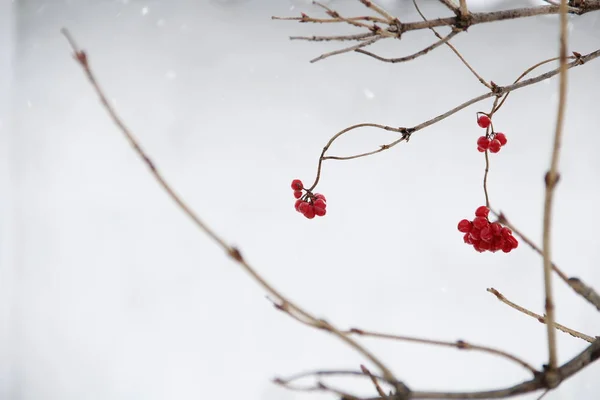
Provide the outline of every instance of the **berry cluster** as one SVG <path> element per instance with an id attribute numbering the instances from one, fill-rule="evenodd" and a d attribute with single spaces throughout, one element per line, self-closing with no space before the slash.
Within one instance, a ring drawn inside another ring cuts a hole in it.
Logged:
<path id="1" fill-rule="evenodd" d="M 298 179 L 293 179 L 291 186 L 294 191 L 294 197 L 297 199 L 295 203 L 295 209 L 309 219 L 312 219 L 316 216 L 322 216 L 326 215 L 326 200 L 325 196 L 319 193 L 313 194 L 307 190 L 305 195 L 303 193 L 304 187 L 302 181 Z"/>
<path id="2" fill-rule="evenodd" d="M 477 143 L 477 150 L 480 152 L 484 152 L 488 150 L 492 153 L 498 153 L 503 146 L 506 145 L 507 141 L 506 134 L 498 132 L 494 132 L 492 127 L 492 133 L 489 135 L 482 136 L 478 138 Z M 487 129 L 491 124 L 491 119 L 486 115 L 480 115 L 477 120 L 478 125 L 482 128 Z"/>
<path id="3" fill-rule="evenodd" d="M 476 251 L 481 252 L 488 251 L 495 252 L 499 250 L 508 253 L 519 246 L 516 238 L 512 235 L 512 231 L 508 228 L 496 222 L 492 223 L 488 220 L 489 208 L 485 206 L 480 206 L 475 212 L 475 217 L 472 221 L 465 219 L 461 220 L 458 224 L 458 230 L 464 234 L 463 238 L 465 243 L 473 246 Z"/>

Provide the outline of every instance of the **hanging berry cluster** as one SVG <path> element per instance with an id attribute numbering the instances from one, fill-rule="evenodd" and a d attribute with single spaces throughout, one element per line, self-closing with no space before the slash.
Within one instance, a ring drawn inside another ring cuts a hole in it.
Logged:
<path id="1" fill-rule="evenodd" d="M 490 223 L 488 216 L 490 211 L 488 207 L 484 206 L 480 206 L 475 212 L 475 217 L 472 221 L 465 219 L 461 220 L 458 224 L 458 230 L 464 234 L 463 238 L 465 243 L 473 246 L 476 251 L 481 252 L 489 251 L 494 252 L 501 250 L 507 254 L 518 247 L 518 240 L 512 235 L 512 231 L 508 228 L 502 226 L 499 222 Z"/>
<path id="2" fill-rule="evenodd" d="M 294 191 L 294 197 L 296 198 L 295 209 L 309 219 L 312 219 L 316 216 L 322 216 L 326 215 L 326 200 L 325 196 L 319 193 L 313 194 L 308 190 L 303 194 L 304 187 L 302 181 L 298 179 L 293 179 L 291 186 Z"/>
<path id="3" fill-rule="evenodd" d="M 480 152 L 484 152 L 488 150 L 492 153 L 498 153 L 503 146 L 507 144 L 507 139 L 505 134 L 500 132 L 494 132 L 492 125 L 491 133 L 485 135 L 478 138 L 477 143 L 477 150 Z M 478 117 L 477 122 L 480 127 L 486 129 L 491 125 L 491 119 L 485 114 Z"/>

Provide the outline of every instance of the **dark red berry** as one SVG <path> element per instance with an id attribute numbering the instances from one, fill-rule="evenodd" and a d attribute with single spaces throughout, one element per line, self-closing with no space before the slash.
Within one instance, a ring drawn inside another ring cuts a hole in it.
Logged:
<path id="1" fill-rule="evenodd" d="M 482 217 L 487 218 L 488 215 L 490 210 L 489 209 L 487 206 L 481 206 L 476 209 L 475 214 L 476 217 Z"/>
<path id="2" fill-rule="evenodd" d="M 469 234 L 470 234 L 470 236 L 473 240 L 473 241 L 482 239 L 481 238 L 480 235 L 481 230 L 474 227 Z"/>
<path id="3" fill-rule="evenodd" d="M 299 191 L 303 189 L 303 185 L 302 181 L 298 179 L 294 179 L 291 184 L 291 188 L 295 191 Z"/>
<path id="4" fill-rule="evenodd" d="M 465 233 L 465 236 L 464 234 L 463 239 L 464 243 L 468 244 L 472 244 L 472 240 L 470 235 L 469 233 Z"/>
<path id="5" fill-rule="evenodd" d="M 480 148 L 484 150 L 487 150 L 489 147 L 491 141 L 486 136 L 482 136 L 478 138 L 477 142 L 478 148 Z"/>
<path id="6" fill-rule="evenodd" d="M 310 206 L 306 201 L 302 201 L 300 205 L 299 203 L 298 210 L 300 213 L 305 214 Z"/>
<path id="7" fill-rule="evenodd" d="M 489 225 L 489 221 L 484 217 L 476 217 L 473 221 L 473 226 L 478 229 L 480 229 L 480 230 Z"/>
<path id="8" fill-rule="evenodd" d="M 500 141 L 497 139 L 493 139 L 495 140 L 492 140 L 489 146 L 489 148 L 490 152 L 494 153 L 498 153 L 500 150 L 502 146 Z"/>
<path id="9" fill-rule="evenodd" d="M 309 219 L 313 219 L 315 216 L 315 209 L 312 205 L 308 205 L 308 206 L 307 210 L 303 213 L 305 217 Z"/>
<path id="10" fill-rule="evenodd" d="M 299 208 L 300 204 L 304 203 L 304 201 L 299 199 L 295 202 L 295 208 L 298 212 L 299 210 Z"/>
<path id="11" fill-rule="evenodd" d="M 319 207 L 315 206 L 314 209 L 315 215 L 319 216 L 323 216 L 326 215 L 326 209 L 324 208 Z"/>
<path id="12" fill-rule="evenodd" d="M 466 233 L 471 232 L 471 231 L 473 227 L 472 222 L 466 219 L 462 219 L 458 224 L 458 230 L 463 233 Z"/>
<path id="13" fill-rule="evenodd" d="M 327 201 L 324 195 L 319 193 L 314 194 L 314 196 L 316 199 L 321 199 L 325 202 Z"/>
<path id="14" fill-rule="evenodd" d="M 298 190 L 297 190 L 295 191 L 294 192 L 294 196 L 296 199 L 300 199 L 298 198 L 302 197 L 302 191 Z"/>
<path id="15" fill-rule="evenodd" d="M 486 115 L 482 115 L 478 117 L 477 121 L 478 125 L 482 128 L 486 128 L 490 125 L 491 121 L 489 117 Z"/>
<path id="16" fill-rule="evenodd" d="M 325 209 L 326 207 L 326 203 L 322 199 L 318 199 L 313 202 L 314 206 L 317 207 Z"/>
<path id="17" fill-rule="evenodd" d="M 507 141 L 506 135 L 503 133 L 496 133 L 495 138 L 496 139 L 499 141 L 502 146 L 506 145 Z"/>
<path id="18" fill-rule="evenodd" d="M 492 232 L 494 236 L 499 236 L 500 238 L 502 227 L 499 223 L 495 222 L 490 225 Z"/>
<path id="19" fill-rule="evenodd" d="M 507 236 L 509 237 L 505 239 L 507 243 L 509 243 L 512 249 L 514 249 L 518 247 L 518 243 L 517 239 L 514 236 L 510 235 L 512 236 Z"/>
<path id="20" fill-rule="evenodd" d="M 503 227 L 501 230 L 501 234 L 502 236 L 505 240 L 510 236 L 512 235 L 512 231 L 508 228 L 507 227 Z"/>
<path id="21" fill-rule="evenodd" d="M 490 226 L 485 226 L 487 227 L 482 228 L 480 234 L 481 240 L 487 242 L 491 242 L 494 237 Z"/>

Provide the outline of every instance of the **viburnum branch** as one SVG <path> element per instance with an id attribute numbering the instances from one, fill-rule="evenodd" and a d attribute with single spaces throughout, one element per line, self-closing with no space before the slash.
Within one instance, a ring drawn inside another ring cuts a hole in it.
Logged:
<path id="1" fill-rule="evenodd" d="M 144 162 L 156 180 L 169 196 L 195 225 L 212 239 L 258 283 L 265 290 L 280 302 L 285 304 L 291 311 L 305 319 L 316 328 L 325 330 L 335 336 L 369 360 L 381 371 L 384 379 L 395 387 L 399 391 L 408 392 L 407 387 L 395 378 L 387 366 L 369 351 L 351 338 L 341 332 L 327 321 L 315 317 L 291 301 L 263 278 L 243 257 L 240 251 L 235 247 L 229 245 L 200 219 L 198 215 L 189 207 L 164 178 L 155 165 L 117 114 L 115 110 L 108 101 L 106 96 L 97 81 L 90 67 L 86 53 L 79 48 L 68 30 L 64 28 L 61 31 L 69 43 L 74 53 L 74 58 L 82 68 L 108 114 L 128 141 L 136 153 Z"/>
<path id="2" fill-rule="evenodd" d="M 453 341 L 445 341 L 435 340 L 406 336 L 370 331 L 356 328 L 352 328 L 344 333 L 351 333 L 366 337 L 394 340 L 422 344 L 455 348 L 461 350 L 469 350 L 478 351 L 502 357 L 512 362 L 514 362 L 526 369 L 535 376 L 539 373 L 532 365 L 514 355 L 513 355 L 501 350 L 486 346 L 472 344 L 462 340 Z"/>
<path id="3" fill-rule="evenodd" d="M 496 86 L 494 91 L 489 92 L 473 98 L 463 103 L 444 113 L 411 128 L 402 127 L 398 128 L 374 123 L 362 123 L 350 126 L 336 133 L 327 143 L 324 147 L 319 157 L 316 177 L 314 182 L 308 190 L 310 191 L 314 189 L 320 180 L 322 169 L 322 163 L 326 160 L 350 160 L 364 157 L 376 154 L 390 149 L 400 143 L 409 140 L 413 133 L 426 128 L 449 117 L 467 107 L 471 105 L 492 97 L 497 97 L 511 92 L 537 83 L 550 78 L 558 74 L 559 70 L 558 68 L 532 78 L 526 79 L 508 86 Z M 389 143 L 380 145 L 379 149 L 354 155 L 346 156 L 331 156 L 325 155 L 335 140 L 344 134 L 355 129 L 363 127 L 372 127 L 400 133 L 400 137 Z M 586 55 L 582 55 L 571 63 L 567 64 L 567 68 L 572 68 L 583 64 L 596 58 L 600 57 L 600 49 Z"/>
<path id="4" fill-rule="evenodd" d="M 396 17 L 395 17 L 381 7 L 374 3 L 370 1 L 366 0 L 359 0 L 362 4 L 369 8 L 373 10 L 384 18 L 385 18 L 388 23 L 392 23 L 397 20 Z"/>
<path id="5" fill-rule="evenodd" d="M 387 396 L 379 384 L 377 378 L 371 373 L 367 367 L 361 364 L 360 367 L 362 372 L 370 378 L 377 392 L 382 398 L 387 400 Z"/>
<path id="6" fill-rule="evenodd" d="M 502 294 L 497 290 L 493 288 L 488 288 L 487 291 L 495 295 L 497 299 L 514 309 L 533 318 L 537 320 L 541 323 L 548 325 L 546 316 L 542 316 L 527 309 L 509 300 Z M 596 339 L 593 337 L 577 331 L 560 324 L 556 323 L 554 325 L 554 329 L 561 331 L 570 335 L 576 338 L 584 340 L 592 344 Z"/>
<path id="7" fill-rule="evenodd" d="M 290 37 L 290 40 L 320 41 L 354 41 L 359 40 L 357 41 L 368 40 L 378 36 L 370 32 L 368 33 L 364 33 L 352 35 L 340 36 L 294 36 Z"/>
<path id="8" fill-rule="evenodd" d="M 488 151 L 490 150 L 486 149 L 484 155 L 485 153 L 485 165 L 483 182 L 483 186 L 486 204 L 487 207 L 490 208 L 489 192 L 488 191 L 487 182 L 490 166 L 489 155 Z M 495 110 L 496 110 L 500 97 L 496 95 L 492 108 L 492 110 L 488 116 L 491 120 Z M 494 130 L 493 129 L 493 124 L 491 123 L 486 129 L 486 136 L 489 137 L 490 129 Z"/>
<path id="9" fill-rule="evenodd" d="M 555 310 L 552 287 L 551 235 L 551 220 L 554 190 L 558 179 L 558 166 L 561 147 L 566 104 L 567 82 L 567 0 L 561 0 L 560 9 L 560 16 L 559 75 L 559 96 L 556 127 L 552 154 L 549 171 L 547 172 L 545 181 L 546 187 L 544 205 L 543 228 L 543 243 L 542 247 L 544 270 L 545 307 L 547 323 L 549 362 L 549 369 L 554 370 L 557 366 L 557 351 L 554 325 L 555 317 Z"/>
<path id="10" fill-rule="evenodd" d="M 331 393 L 341 397 L 341 399 L 354 400 L 364 400 L 358 397 L 341 390 L 332 388 L 332 387 L 320 381 L 317 381 L 316 384 L 309 386 L 296 386 L 287 381 L 283 380 L 279 378 L 274 378 L 273 383 L 280 385 L 291 391 L 306 392 L 312 392 L 319 391 Z"/>
<path id="11" fill-rule="evenodd" d="M 396 38 L 405 32 L 416 30 L 446 26 L 464 29 L 474 25 L 485 23 L 546 15 L 558 14 L 561 6 L 553 5 L 538 6 L 479 13 L 469 13 L 467 19 L 462 15 L 458 15 L 454 17 L 439 18 L 431 20 L 402 23 L 392 16 L 388 14 L 391 19 L 393 18 L 393 22 L 384 21 L 390 25 L 387 30 L 381 29 L 382 32 L 387 32 L 386 36 Z M 355 26 L 366 28 L 370 30 L 374 29 L 374 26 L 369 26 L 360 22 L 360 17 L 352 19 L 339 17 L 338 13 L 319 3 L 314 3 L 329 11 L 333 20 L 312 21 L 307 17 L 272 17 L 273 19 L 286 20 L 296 20 L 301 23 L 308 22 L 339 22 L 343 21 Z M 600 10 L 600 0 L 586 0 L 585 2 L 581 2 L 581 6 L 577 8 L 569 8 L 568 11 L 573 14 L 582 15 L 586 13 Z"/>
<path id="12" fill-rule="evenodd" d="M 379 17 L 371 16 L 367 16 L 351 17 L 343 19 L 337 18 L 322 19 L 317 18 L 313 18 L 302 12 L 301 17 L 282 17 L 272 16 L 271 19 L 274 20 L 286 20 L 297 21 L 305 23 L 346 23 L 346 20 L 355 21 L 380 22 L 378 23 L 386 24 L 388 21 Z"/>
<path id="13" fill-rule="evenodd" d="M 600 295 L 591 287 L 582 282 L 578 277 L 569 277 L 553 263 L 551 265 L 552 269 L 561 279 L 564 282 L 572 289 L 600 311 Z M 542 249 L 510 222 L 504 213 L 491 209 L 491 212 L 497 216 L 500 222 L 508 227 L 537 253 L 543 255 Z"/>
<path id="14" fill-rule="evenodd" d="M 489 89 L 492 90 L 492 86 L 483 79 L 466 60 L 450 42 L 444 43 L 452 50 L 463 63 L 471 72 L 478 80 L 481 83 Z M 427 19 L 420 9 L 417 3 L 417 0 L 413 0 L 413 3 L 417 12 L 421 16 L 424 21 L 427 21 Z M 440 39 L 441 39 L 441 36 L 434 27 L 429 29 L 434 33 L 434 35 Z"/>
<path id="15" fill-rule="evenodd" d="M 459 6 L 458 6 L 451 0 L 438 0 L 445 6 L 456 14 L 459 10 Z"/>
<path id="16" fill-rule="evenodd" d="M 390 32 L 381 28 L 375 24 L 371 25 L 365 24 L 359 21 L 343 17 L 336 11 L 321 3 L 313 0 L 313 4 L 325 9 L 327 14 L 331 17 L 339 19 L 353 26 L 361 28 L 365 28 L 383 37 L 390 37 L 397 38 L 398 34 Z"/>
<path id="17" fill-rule="evenodd" d="M 459 0 L 460 4 L 460 12 L 462 17 L 466 17 L 469 14 L 467 6 L 466 0 Z"/>
<path id="18" fill-rule="evenodd" d="M 360 49 L 354 50 L 358 53 L 364 54 L 374 58 L 380 61 L 392 63 L 397 63 L 409 61 L 415 59 L 428 53 L 443 44 L 448 44 L 448 41 L 462 31 L 460 31 L 455 29 L 443 38 L 438 34 L 439 40 L 431 45 L 413 54 L 404 57 L 396 58 L 385 58 L 370 52 Z"/>

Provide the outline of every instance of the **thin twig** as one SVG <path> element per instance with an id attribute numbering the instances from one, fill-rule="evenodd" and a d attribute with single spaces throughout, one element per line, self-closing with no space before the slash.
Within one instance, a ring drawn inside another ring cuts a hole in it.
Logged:
<path id="1" fill-rule="evenodd" d="M 358 53 L 364 54 L 374 58 L 380 61 L 392 63 L 398 63 L 413 60 L 428 53 L 443 44 L 447 44 L 450 39 L 457 35 L 461 31 L 457 30 L 454 30 L 444 37 L 438 36 L 439 40 L 431 45 L 411 55 L 399 58 L 385 58 L 370 52 L 363 50 L 354 50 Z"/>
<path id="2" fill-rule="evenodd" d="M 369 376 L 378 393 L 383 399 L 387 399 L 387 396 L 379 384 L 376 377 L 367 369 L 367 367 L 361 364 L 360 366 L 362 371 L 365 375 Z"/>
<path id="3" fill-rule="evenodd" d="M 90 67 L 86 53 L 79 49 L 70 33 L 64 27 L 61 31 L 68 41 L 74 53 L 74 57 L 82 68 L 97 94 L 101 102 L 113 121 L 126 138 L 139 157 L 143 160 L 156 180 L 171 198 L 199 229 L 203 231 L 221 247 L 225 250 L 227 254 L 243 268 L 255 281 L 280 302 L 284 303 L 294 312 L 307 320 L 316 328 L 325 330 L 337 337 L 373 363 L 382 373 L 385 380 L 395 386 L 397 390 L 408 390 L 404 384 L 397 380 L 387 366 L 369 351 L 361 345 L 343 333 L 326 321 L 315 317 L 288 299 L 263 278 L 243 257 L 238 249 L 229 245 L 202 221 L 197 215 L 183 200 L 166 181 L 153 162 L 141 147 L 131 132 L 124 124 L 108 101 L 106 96 L 100 87 Z"/>
<path id="4" fill-rule="evenodd" d="M 512 302 L 509 300 L 502 294 L 494 288 L 488 288 L 487 291 L 495 295 L 497 299 L 506 304 L 512 308 L 537 320 L 541 323 L 547 324 L 548 320 L 546 316 L 542 316 Z M 558 330 L 568 334 L 576 338 L 584 340 L 590 343 L 594 342 L 595 338 L 585 334 L 569 328 L 561 324 L 555 323 L 554 328 Z"/>
<path id="5" fill-rule="evenodd" d="M 462 17 L 466 17 L 467 16 L 469 12 L 468 11 L 466 0 L 459 0 L 460 4 L 460 12 Z"/>
<path id="6" fill-rule="evenodd" d="M 367 33 L 364 33 L 352 35 L 338 36 L 294 36 L 290 37 L 290 41 L 291 40 L 320 41 L 344 41 L 363 40 L 367 40 L 373 38 L 377 36 L 371 32 Z"/>
<path id="7" fill-rule="evenodd" d="M 454 46 L 450 42 L 446 42 L 446 44 L 457 56 L 461 61 L 471 72 L 478 80 L 481 83 L 489 89 L 493 89 L 491 85 L 479 75 Z M 417 3 L 417 0 L 413 0 L 414 7 L 423 20 L 428 21 L 424 14 L 420 9 Z M 433 28 L 429 28 L 434 34 L 437 37 L 441 39 L 441 35 Z"/>
<path id="8" fill-rule="evenodd" d="M 478 351 L 499 356 L 516 363 L 529 371 L 535 376 L 538 372 L 533 366 L 517 357 L 504 351 L 486 346 L 472 344 L 462 340 L 458 340 L 454 342 L 427 339 L 414 337 L 390 334 L 364 330 L 356 328 L 352 328 L 346 333 L 353 333 L 361 336 L 401 341 L 438 346 L 455 348 L 461 350 L 471 350 Z"/>
<path id="9" fill-rule="evenodd" d="M 325 53 L 309 61 L 313 63 L 335 55 L 337 55 L 353 51 L 357 51 L 359 48 L 370 46 L 382 38 L 378 36 L 374 38 L 346 48 Z"/>
<path id="10" fill-rule="evenodd" d="M 397 19 L 395 17 L 381 7 L 374 3 L 370 1 L 366 0 L 359 0 L 362 4 L 378 13 L 390 23 Z"/>
<path id="11" fill-rule="evenodd" d="M 459 7 L 451 0 L 438 0 L 449 9 L 455 13 L 459 10 Z"/>
<path id="12" fill-rule="evenodd" d="M 560 11 L 560 46 L 559 55 L 560 59 L 559 74 L 559 100 L 556 127 L 554 138 L 554 142 L 549 171 L 546 175 L 546 186 L 544 206 L 543 227 L 543 246 L 542 244 L 544 269 L 545 308 L 547 321 L 547 325 L 549 360 L 549 369 L 554 370 L 557 366 L 557 353 L 555 331 L 554 327 L 555 315 L 555 309 L 552 288 L 551 234 L 551 220 L 554 190 L 558 179 L 558 165 L 562 139 L 564 117 L 566 104 L 567 82 L 567 0 L 561 0 Z"/>

